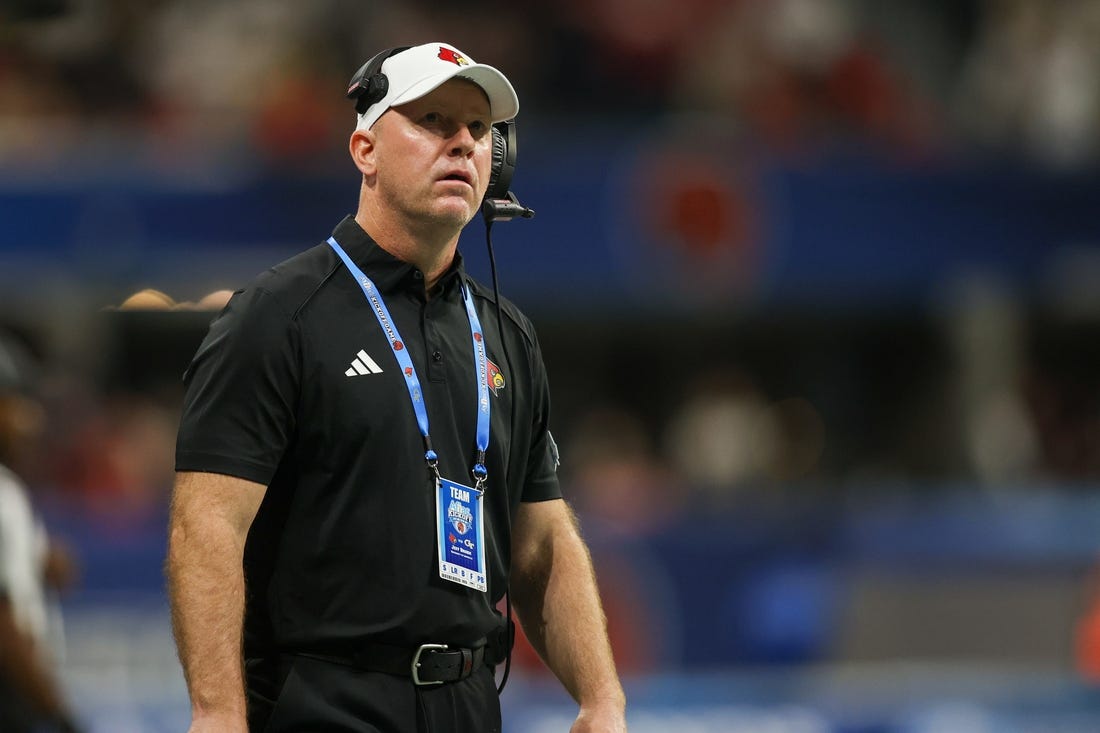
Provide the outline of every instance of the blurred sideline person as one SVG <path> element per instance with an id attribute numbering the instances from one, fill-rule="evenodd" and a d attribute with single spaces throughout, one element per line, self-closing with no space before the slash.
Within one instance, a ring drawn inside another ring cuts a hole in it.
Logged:
<path id="1" fill-rule="evenodd" d="M 505 300 L 499 326 L 493 291 L 470 279 L 456 250 L 461 230 L 477 214 L 489 183 L 494 144 L 492 124 L 515 117 L 519 102 L 507 78 L 445 43 L 431 43 L 378 54 L 358 73 L 348 94 L 363 93 L 349 150 L 361 177 L 358 211 L 337 225 L 330 240 L 268 270 L 235 296 L 211 327 L 184 377 L 187 389 L 178 440 L 167 568 L 175 636 L 191 699 L 192 733 L 361 731 L 463 733 L 501 731 L 500 706 L 494 671 L 509 655 L 512 630 L 496 607 L 506 593 L 535 648 L 580 706 L 573 733 L 625 731 L 625 697 L 614 666 L 589 554 L 557 483 L 557 450 L 549 431 L 549 393 L 541 352 L 530 321 Z"/>
<path id="2" fill-rule="evenodd" d="M 42 407 L 33 396 L 33 368 L 27 354 L 14 340 L 0 332 L 0 732 L 9 733 L 71 732 L 79 730 L 65 701 L 54 669 L 55 655 L 50 643 L 51 611 L 48 601 L 50 587 L 59 588 L 72 577 L 71 563 L 62 547 L 52 543 L 34 510 L 27 488 L 14 471 L 24 447 L 40 435 L 45 421 Z"/>
<path id="3" fill-rule="evenodd" d="M 138 311 L 219 310 L 223 308 L 233 294 L 229 290 L 216 290 L 205 295 L 196 301 L 182 301 L 178 302 L 170 296 L 158 290 L 150 288 L 146 288 L 135 292 L 124 299 L 117 309 L 123 311 Z"/>

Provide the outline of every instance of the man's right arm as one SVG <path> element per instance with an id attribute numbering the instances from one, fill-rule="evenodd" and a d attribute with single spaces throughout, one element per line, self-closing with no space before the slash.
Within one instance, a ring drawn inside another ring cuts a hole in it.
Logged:
<path id="1" fill-rule="evenodd" d="M 244 603 L 243 550 L 248 531 L 267 489 L 263 485 L 231 476 L 197 472 L 178 473 L 171 504 L 167 573 L 173 630 L 193 709 L 191 733 L 247 733 L 246 706 L 242 653 Z"/>

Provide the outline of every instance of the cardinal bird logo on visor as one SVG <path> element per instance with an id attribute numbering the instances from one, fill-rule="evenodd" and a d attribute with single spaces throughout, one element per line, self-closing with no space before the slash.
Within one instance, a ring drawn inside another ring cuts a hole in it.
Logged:
<path id="1" fill-rule="evenodd" d="M 487 361 L 487 368 L 488 366 L 487 377 L 488 386 L 492 391 L 494 396 L 498 395 L 498 391 L 506 386 L 506 382 L 503 374 L 497 366 L 491 361 Z"/>
<path id="2" fill-rule="evenodd" d="M 438 57 L 442 60 L 461 66 L 469 65 L 469 61 L 455 50 L 444 47 L 440 47 L 439 53 Z"/>

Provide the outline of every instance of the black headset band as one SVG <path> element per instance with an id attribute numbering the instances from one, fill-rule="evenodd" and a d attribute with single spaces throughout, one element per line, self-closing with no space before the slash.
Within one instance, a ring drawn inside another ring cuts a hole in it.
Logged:
<path id="1" fill-rule="evenodd" d="M 385 75 L 381 73 L 381 67 L 389 58 L 412 47 L 410 46 L 401 46 L 383 50 L 372 57 L 354 74 L 347 89 L 347 97 L 356 101 L 356 112 L 362 114 L 372 105 L 384 98 L 388 90 L 388 80 Z"/>

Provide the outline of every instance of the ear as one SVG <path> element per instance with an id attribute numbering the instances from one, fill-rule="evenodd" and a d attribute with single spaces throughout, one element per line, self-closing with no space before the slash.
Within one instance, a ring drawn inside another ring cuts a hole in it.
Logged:
<path id="1" fill-rule="evenodd" d="M 375 136 L 371 130 L 356 130 L 352 133 L 349 143 L 349 152 L 356 166 L 364 176 L 373 176 L 376 172 L 375 149 Z"/>

